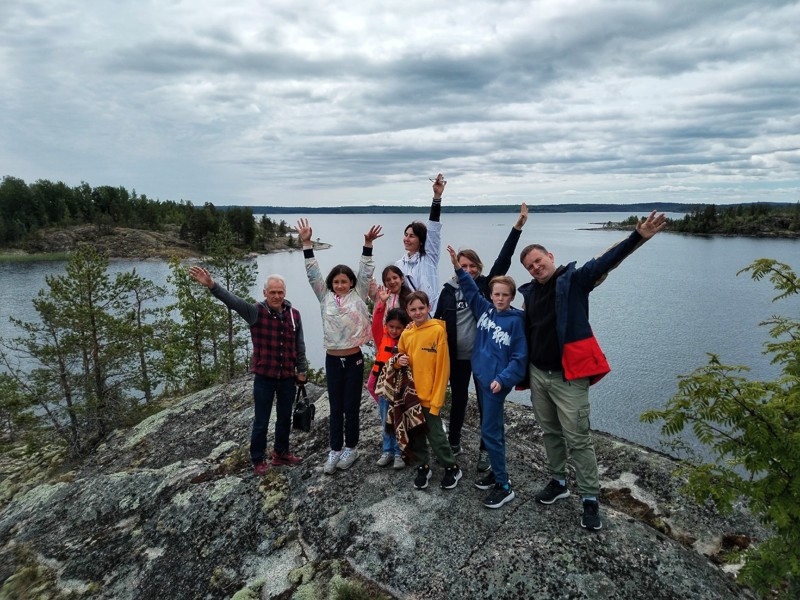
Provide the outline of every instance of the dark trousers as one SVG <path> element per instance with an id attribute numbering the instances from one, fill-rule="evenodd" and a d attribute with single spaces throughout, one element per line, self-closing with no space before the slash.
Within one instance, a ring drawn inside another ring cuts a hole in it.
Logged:
<path id="1" fill-rule="evenodd" d="M 363 382 L 364 362 L 362 352 L 340 358 L 326 353 L 326 361 L 325 365 L 330 411 L 329 422 L 330 448 L 335 451 L 340 451 L 344 446 L 354 448 L 358 445 L 360 428 L 359 416 Z"/>
<path id="2" fill-rule="evenodd" d="M 458 359 L 451 361 L 450 381 L 451 391 L 451 405 L 448 438 L 451 446 L 460 446 L 461 433 L 463 426 L 469 395 L 469 383 L 472 372 L 471 361 Z M 483 419 L 482 391 L 476 380 L 475 388 L 478 401 L 478 405 L 481 423 Z M 481 450 L 486 450 L 482 437 L 479 445 Z"/>
<path id="3" fill-rule="evenodd" d="M 275 435 L 275 451 L 280 453 L 289 451 L 289 436 L 291 427 L 292 411 L 295 392 L 295 381 L 294 377 L 286 378 L 273 378 L 255 374 L 253 393 L 254 397 L 254 418 L 251 436 L 250 453 L 251 459 L 254 464 L 264 461 L 267 442 L 268 427 L 274 399 L 277 395 Z"/>
<path id="4" fill-rule="evenodd" d="M 420 433 L 412 436 L 410 442 L 410 450 L 416 460 L 416 466 L 430 465 L 430 453 L 428 445 L 443 467 L 450 468 L 456 466 L 456 461 L 444 432 L 440 415 L 432 415 L 429 408 L 422 407 L 426 423 L 424 435 Z"/>

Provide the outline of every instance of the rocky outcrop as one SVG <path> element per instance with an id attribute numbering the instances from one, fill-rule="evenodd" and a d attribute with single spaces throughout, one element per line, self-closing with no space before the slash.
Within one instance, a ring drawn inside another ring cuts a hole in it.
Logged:
<path id="1" fill-rule="evenodd" d="M 326 477 L 321 470 L 327 455 L 327 402 L 321 389 L 311 388 L 318 416 L 310 433 L 292 432 L 294 450 L 306 459 L 301 466 L 273 468 L 265 477 L 253 476 L 247 453 L 251 417 L 251 381 L 247 378 L 190 395 L 132 428 L 115 432 L 81 465 L 65 471 L 50 454 L 5 456 L 0 465 L 5 482 L 0 487 L 0 578 L 3 598 L 315 598 L 343 597 L 431 599 L 506 598 L 734 599 L 751 597 L 719 564 L 719 550 L 733 540 L 741 547 L 765 535 L 744 511 L 724 518 L 707 508 L 696 507 L 679 495 L 671 458 L 604 436 L 596 436 L 603 481 L 603 530 L 589 533 L 579 527 L 579 502 L 575 495 L 548 507 L 535 503 L 532 495 L 547 479 L 539 430 L 528 407 L 508 406 L 508 465 L 518 498 L 500 510 L 487 510 L 479 503 L 485 493 L 473 488 L 477 442 L 474 413 L 470 415 L 460 458 L 465 477 L 454 491 L 438 487 L 439 466 L 427 490 L 412 489 L 413 470 L 396 471 L 378 468 L 379 429 L 376 404 L 366 395 L 362 403 L 361 457 L 350 470 Z"/>
<path id="2" fill-rule="evenodd" d="M 176 256 L 183 258 L 195 256 L 199 254 L 190 243 L 181 239 L 176 228 L 168 227 L 162 231 L 146 230 L 117 227 L 102 229 L 92 225 L 83 225 L 73 227 L 44 229 L 39 231 L 26 242 L 25 249 L 30 254 L 73 252 L 80 244 L 89 244 L 109 256 L 117 258 L 159 258 L 164 259 Z"/>

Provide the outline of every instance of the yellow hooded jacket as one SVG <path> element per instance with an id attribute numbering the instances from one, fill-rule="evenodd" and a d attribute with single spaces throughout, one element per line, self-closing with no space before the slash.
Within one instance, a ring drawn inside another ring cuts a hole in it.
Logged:
<path id="1" fill-rule="evenodd" d="M 409 329 L 404 330 L 399 340 L 398 353 L 408 355 L 417 394 L 422 406 L 430 409 L 431 414 L 438 415 L 444 403 L 445 393 L 450 371 L 450 363 L 445 326 L 444 322 L 438 319 L 429 319 L 419 327 L 414 325 Z"/>

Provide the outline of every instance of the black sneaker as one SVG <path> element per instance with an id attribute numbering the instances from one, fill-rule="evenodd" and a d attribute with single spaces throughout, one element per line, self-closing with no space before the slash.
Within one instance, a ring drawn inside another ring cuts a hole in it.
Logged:
<path id="1" fill-rule="evenodd" d="M 461 454 L 462 450 L 460 444 L 455 444 L 457 445 L 450 445 L 453 456 L 457 456 L 457 455 Z"/>
<path id="2" fill-rule="evenodd" d="M 558 481 L 551 479 L 547 486 L 535 494 L 535 499 L 539 502 L 545 504 L 551 504 L 557 500 L 565 498 L 571 495 L 566 485 L 561 485 Z"/>
<path id="3" fill-rule="evenodd" d="M 496 482 L 496 480 L 493 472 L 489 471 L 484 477 L 480 479 L 475 481 L 474 485 L 477 489 L 486 490 L 493 488 Z"/>
<path id="4" fill-rule="evenodd" d="M 444 476 L 441 482 L 441 487 L 444 489 L 452 489 L 456 487 L 459 480 L 461 479 L 462 475 L 461 471 L 457 464 L 452 467 L 446 468 Z"/>
<path id="5" fill-rule="evenodd" d="M 583 500 L 583 514 L 581 520 L 581 526 L 584 528 L 594 530 L 600 530 L 602 527 L 602 522 L 599 515 L 599 504 L 597 501 L 589 500 Z"/>
<path id="6" fill-rule="evenodd" d="M 499 508 L 514 499 L 515 494 L 509 483 L 508 488 L 506 488 L 499 484 L 495 484 L 492 490 L 484 500 L 483 505 L 488 508 L 495 509 Z"/>
<path id="7" fill-rule="evenodd" d="M 431 476 L 431 471 L 428 465 L 420 465 L 417 469 L 417 471 L 414 482 L 414 487 L 417 489 L 425 489 L 428 485 L 428 481 Z"/>

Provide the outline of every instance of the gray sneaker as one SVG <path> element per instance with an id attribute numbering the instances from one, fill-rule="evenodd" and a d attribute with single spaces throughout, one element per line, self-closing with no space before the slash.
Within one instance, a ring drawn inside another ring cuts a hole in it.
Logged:
<path id="1" fill-rule="evenodd" d="M 401 455 L 396 455 L 395 457 L 394 455 L 393 469 L 397 470 L 401 470 L 405 468 L 405 463 Z"/>
<path id="2" fill-rule="evenodd" d="M 393 456 L 387 452 L 383 452 L 379 458 L 376 462 L 376 465 L 380 467 L 385 467 L 393 462 Z"/>
<path id="3" fill-rule="evenodd" d="M 353 448 L 348 448 L 346 447 L 342 453 L 341 457 L 336 466 L 337 469 L 344 470 L 349 469 L 359 456 L 357 449 Z"/>
<path id="4" fill-rule="evenodd" d="M 324 473 L 329 475 L 335 473 L 337 465 L 340 460 L 342 453 L 341 451 L 337 451 L 331 450 L 329 453 L 328 459 L 324 467 Z"/>
<path id="5" fill-rule="evenodd" d="M 480 450 L 478 459 L 477 464 L 477 470 L 480 474 L 488 471 L 492 468 L 489 459 L 488 452 L 485 450 Z"/>

